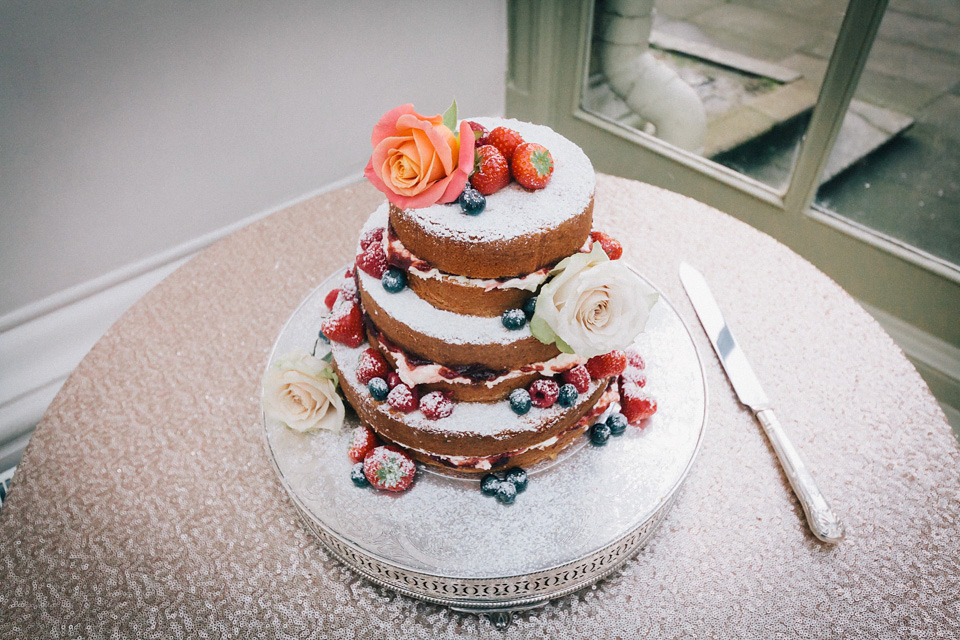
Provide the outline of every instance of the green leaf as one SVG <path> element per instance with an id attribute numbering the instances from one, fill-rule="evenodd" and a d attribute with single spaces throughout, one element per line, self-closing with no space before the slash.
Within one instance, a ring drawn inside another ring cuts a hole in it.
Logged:
<path id="1" fill-rule="evenodd" d="M 555 343 L 557 347 L 561 352 L 569 354 L 575 354 L 574 350 L 564 341 L 558 336 L 555 339 Z"/>
<path id="2" fill-rule="evenodd" d="M 454 99 L 451 105 L 444 113 L 442 118 L 443 122 L 443 125 L 447 126 L 450 130 L 454 132 L 457 130 L 458 114 L 458 110 L 456 100 Z"/>
<path id="3" fill-rule="evenodd" d="M 557 339 L 556 335 L 543 318 L 536 315 L 534 315 L 530 322 L 530 328 L 532 335 L 544 344 L 549 344 L 554 343 Z"/>
<path id="4" fill-rule="evenodd" d="M 339 385 L 338 377 L 334 370 L 330 367 L 325 367 L 319 374 L 321 377 L 329 379 L 333 381 L 334 385 Z"/>

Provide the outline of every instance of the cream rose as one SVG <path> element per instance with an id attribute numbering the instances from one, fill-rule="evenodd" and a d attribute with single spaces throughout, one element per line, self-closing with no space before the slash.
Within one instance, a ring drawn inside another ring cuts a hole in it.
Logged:
<path id="1" fill-rule="evenodd" d="M 644 329 L 649 314 L 659 295 L 650 290 L 620 260 L 610 260 L 599 243 L 595 243 L 591 252 L 575 254 L 561 261 L 551 273 L 553 277 L 540 289 L 530 331 L 541 341 L 547 343 L 555 342 L 561 351 L 589 358 L 629 346 Z"/>
<path id="2" fill-rule="evenodd" d="M 262 406 L 266 415 L 282 422 L 291 429 L 302 432 L 320 429 L 339 432 L 343 422 L 345 412 L 343 402 L 337 392 L 337 376 L 327 363 L 311 355 L 300 353 L 292 353 L 283 357 L 267 370 L 262 379 Z"/>

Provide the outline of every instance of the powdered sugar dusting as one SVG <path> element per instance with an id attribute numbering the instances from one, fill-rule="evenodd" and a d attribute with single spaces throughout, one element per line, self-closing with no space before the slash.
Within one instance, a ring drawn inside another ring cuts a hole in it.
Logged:
<path id="1" fill-rule="evenodd" d="M 407 214 L 413 218 L 429 233 L 438 237 L 483 241 L 510 239 L 556 227 L 587 207 L 595 189 L 595 174 L 591 162 L 577 145 L 547 127 L 510 119 L 490 118 L 472 119 L 490 129 L 501 125 L 516 130 L 526 141 L 542 144 L 549 150 L 554 160 L 554 171 L 546 188 L 530 192 L 514 182 L 488 197 L 484 212 L 475 216 L 462 215 L 457 204 L 437 205 L 419 209 L 408 209 Z"/>

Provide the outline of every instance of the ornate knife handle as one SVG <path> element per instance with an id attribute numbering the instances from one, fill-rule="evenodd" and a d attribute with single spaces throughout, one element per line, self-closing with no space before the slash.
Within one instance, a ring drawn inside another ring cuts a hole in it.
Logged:
<path id="1" fill-rule="evenodd" d="M 820 491 L 814 479 L 806 467 L 799 453 L 787 437 L 772 409 L 764 409 L 755 413 L 769 439 L 806 516 L 810 529 L 817 538 L 825 542 L 835 544 L 844 537 L 844 527 Z"/>

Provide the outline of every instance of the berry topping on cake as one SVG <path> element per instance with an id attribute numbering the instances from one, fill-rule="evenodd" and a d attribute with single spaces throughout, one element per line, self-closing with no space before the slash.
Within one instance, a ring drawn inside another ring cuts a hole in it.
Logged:
<path id="1" fill-rule="evenodd" d="M 388 404 L 395 409 L 404 413 L 409 413 L 417 409 L 419 404 L 416 388 L 412 388 L 405 384 L 401 383 L 391 389 L 387 397 Z"/>
<path id="2" fill-rule="evenodd" d="M 570 383 L 566 383 L 559 387 L 557 402 L 560 406 L 567 408 L 571 407 L 576 403 L 579 393 L 576 387 Z"/>
<path id="3" fill-rule="evenodd" d="M 625 431 L 628 424 L 627 418 L 621 413 L 617 412 L 618 413 L 613 413 L 606 419 L 606 424 L 609 428 L 612 435 L 617 436 L 621 435 Z"/>
<path id="4" fill-rule="evenodd" d="M 481 492 L 485 495 L 491 496 L 495 495 L 501 481 L 494 473 L 488 473 L 481 480 Z"/>
<path id="5" fill-rule="evenodd" d="M 386 361 L 380 352 L 373 348 L 367 348 L 359 356 L 356 370 L 356 374 L 359 381 L 364 384 L 368 383 L 374 378 L 383 378 L 389 373 L 390 369 Z"/>
<path id="6" fill-rule="evenodd" d="M 471 186 L 466 185 L 458 200 L 462 211 L 468 215 L 478 215 L 484 210 L 486 203 L 485 196 Z"/>
<path id="7" fill-rule="evenodd" d="M 368 453 L 374 449 L 378 444 L 377 438 L 372 430 L 365 425 L 361 425 L 354 430 L 351 445 L 348 450 L 348 456 L 351 461 L 355 462 L 362 462 Z"/>
<path id="8" fill-rule="evenodd" d="M 399 376 L 396 372 L 390 372 L 387 376 L 386 381 L 389 389 L 393 389 L 402 382 Z"/>
<path id="9" fill-rule="evenodd" d="M 364 466 L 362 461 L 357 463 L 351 468 L 350 477 L 355 486 L 360 487 L 366 487 L 370 484 L 365 475 L 363 468 Z"/>
<path id="10" fill-rule="evenodd" d="M 391 267 L 382 274 L 381 283 L 384 289 L 390 293 L 400 293 L 407 285 L 407 277 L 405 272 L 399 268 Z"/>
<path id="11" fill-rule="evenodd" d="M 644 371 L 628 364 L 628 365 L 620 376 L 620 384 L 633 383 L 640 387 L 644 387 L 646 385 L 647 379 L 646 375 Z"/>
<path id="12" fill-rule="evenodd" d="M 495 495 L 496 499 L 503 504 L 510 504 L 514 502 L 517 494 L 517 489 L 513 483 L 509 482 L 500 482 L 497 488 Z"/>
<path id="13" fill-rule="evenodd" d="M 590 234 L 590 238 L 597 242 L 599 242 L 603 250 L 611 260 L 618 260 L 622 255 L 623 250 L 621 245 L 617 240 L 605 233 L 597 231 L 592 231 Z"/>
<path id="14" fill-rule="evenodd" d="M 528 475 L 524 470 L 518 467 L 514 467 L 507 470 L 504 475 L 504 481 L 513 484 L 516 489 L 517 493 L 522 493 L 528 487 Z"/>
<path id="15" fill-rule="evenodd" d="M 523 304 L 522 309 L 527 319 L 529 320 L 534 316 L 537 300 L 537 296 L 532 296 L 526 300 Z"/>
<path id="16" fill-rule="evenodd" d="M 578 365 L 560 374 L 564 383 L 569 383 L 573 385 L 578 393 L 585 393 L 589 390 L 590 380 L 590 373 L 584 365 Z"/>
<path id="17" fill-rule="evenodd" d="M 466 124 L 473 130 L 475 137 L 476 142 L 475 143 L 477 147 L 483 144 L 488 144 L 484 141 L 485 137 L 488 133 L 487 129 L 482 125 L 476 122 L 472 121 L 466 121 Z"/>
<path id="18" fill-rule="evenodd" d="M 553 405 L 557 401 L 559 392 L 559 387 L 556 382 L 548 378 L 542 378 L 532 382 L 528 390 L 532 404 L 540 408 L 547 408 Z"/>
<path id="19" fill-rule="evenodd" d="M 523 144 L 524 140 L 518 132 L 503 126 L 495 127 L 487 136 L 484 143 L 495 146 L 508 163 L 511 161 L 518 146 Z"/>
<path id="20" fill-rule="evenodd" d="M 586 362 L 586 368 L 593 379 L 600 379 L 618 375 L 624 371 L 627 361 L 625 352 L 620 350 L 615 350 L 604 354 L 592 357 Z"/>
<path id="21" fill-rule="evenodd" d="M 388 266 L 385 252 L 382 244 L 377 242 L 372 242 L 365 248 L 361 248 L 361 252 L 356 257 L 356 263 L 357 267 L 366 273 L 376 278 L 380 278 L 387 269 Z"/>
<path id="22" fill-rule="evenodd" d="M 491 195 L 506 186 L 510 181 L 510 170 L 509 165 L 497 148 L 492 145 L 483 145 L 476 148 L 475 155 L 475 166 L 474 171 L 470 178 L 470 184 L 483 195 Z"/>
<path id="23" fill-rule="evenodd" d="M 365 476 L 372 486 L 378 489 L 392 491 L 402 491 L 408 488 L 412 482 L 416 471 L 416 465 L 410 457 L 394 446 L 379 446 L 372 450 L 363 461 L 363 470 Z"/>
<path id="24" fill-rule="evenodd" d="M 324 299 L 324 303 L 328 310 L 332 310 L 337 298 L 340 294 L 340 289 L 333 289 L 327 293 Z"/>
<path id="25" fill-rule="evenodd" d="M 329 343 L 330 341 L 328 337 L 324 334 L 322 330 L 318 330 L 318 340 L 319 340 L 325 343 Z"/>
<path id="26" fill-rule="evenodd" d="M 423 396 L 420 401 L 419 407 L 424 416 L 433 420 L 441 419 L 449 416 L 453 413 L 454 405 L 449 392 L 433 391 Z"/>
<path id="27" fill-rule="evenodd" d="M 645 361 L 637 349 L 631 346 L 625 350 L 628 362 L 629 365 L 638 369 L 645 369 Z"/>
<path id="28" fill-rule="evenodd" d="M 529 189 L 535 190 L 544 188 L 547 184 L 553 171 L 554 162 L 550 153 L 543 145 L 528 142 L 522 144 L 516 148 L 510 165 L 513 178 L 521 185 Z"/>
<path id="29" fill-rule="evenodd" d="M 369 381 L 368 385 L 368 389 L 374 399 L 381 402 L 386 400 L 390 389 L 384 378 L 376 377 Z"/>
<path id="30" fill-rule="evenodd" d="M 518 388 L 510 392 L 509 397 L 509 401 L 511 408 L 516 414 L 521 415 L 526 414 L 530 409 L 532 405 L 530 394 L 526 389 Z"/>
<path id="31" fill-rule="evenodd" d="M 360 238 L 359 243 L 362 250 L 366 250 L 371 244 L 382 244 L 385 228 L 383 227 L 378 227 L 365 231 Z M 351 273 L 346 277 L 352 277 Z"/>
<path id="32" fill-rule="evenodd" d="M 643 420 L 652 416 L 657 412 L 657 405 L 656 400 L 637 385 L 630 383 L 626 383 L 620 389 L 620 398 L 621 410 L 624 415 L 630 424 L 636 425 Z"/>
<path id="33" fill-rule="evenodd" d="M 594 445 L 601 446 L 605 444 L 609 440 L 611 433 L 610 427 L 604 422 L 598 422 L 591 426 L 589 432 L 589 436 L 591 441 Z"/>
<path id="34" fill-rule="evenodd" d="M 363 314 L 359 303 L 354 300 L 345 300 L 342 296 L 339 301 L 328 316 L 321 323 L 320 330 L 331 340 L 352 347 L 357 347 L 365 341 L 365 332 L 363 322 Z"/>
<path id="35" fill-rule="evenodd" d="M 509 330 L 517 330 L 521 329 L 525 326 L 527 319 L 526 315 L 522 309 L 508 309 L 501 314 L 501 321 L 503 326 Z"/>

